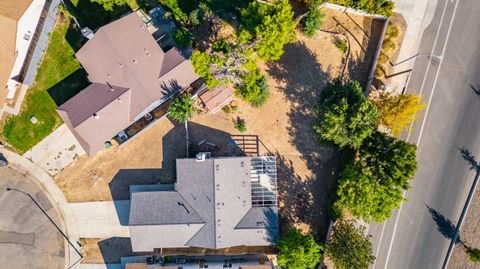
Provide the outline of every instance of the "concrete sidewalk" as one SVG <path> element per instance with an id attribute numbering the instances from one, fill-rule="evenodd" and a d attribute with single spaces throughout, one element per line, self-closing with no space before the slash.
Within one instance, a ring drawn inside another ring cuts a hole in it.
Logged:
<path id="1" fill-rule="evenodd" d="M 79 238 L 100 238 L 123 237 L 130 237 L 128 226 L 128 221 L 130 205 L 130 200 L 119 200 L 115 201 L 88 202 L 76 203 L 71 203 L 70 205 L 76 221 L 77 222 Z"/>
<path id="2" fill-rule="evenodd" d="M 395 12 L 401 13 L 407 24 L 407 27 L 397 62 L 404 60 L 418 53 L 421 39 L 422 39 L 423 32 L 430 23 L 433 17 L 438 0 L 393 0 L 395 3 Z M 405 86 L 409 73 L 404 73 L 406 74 L 399 75 L 392 78 L 390 86 L 390 89 L 395 90 L 400 93 Z M 396 73 L 413 68 L 415 59 L 412 59 L 394 67 L 393 73 Z M 427 52 L 420 52 L 421 53 L 429 53 Z"/>

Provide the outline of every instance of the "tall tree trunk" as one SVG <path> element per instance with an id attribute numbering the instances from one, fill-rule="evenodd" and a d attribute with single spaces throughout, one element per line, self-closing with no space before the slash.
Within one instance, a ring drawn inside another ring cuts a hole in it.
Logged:
<path id="1" fill-rule="evenodd" d="M 188 159 L 189 156 L 189 136 L 188 125 L 188 121 L 186 121 L 188 120 L 184 121 L 185 132 L 186 144 L 186 155 Z"/>

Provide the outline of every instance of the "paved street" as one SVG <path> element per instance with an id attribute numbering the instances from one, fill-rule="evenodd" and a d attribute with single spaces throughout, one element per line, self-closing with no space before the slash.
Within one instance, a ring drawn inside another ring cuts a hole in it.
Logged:
<path id="1" fill-rule="evenodd" d="M 445 227 L 445 223 L 435 222 L 428 207 L 436 211 L 437 216 L 444 217 L 456 225 L 474 176 L 467 163 L 462 157 L 460 149 L 465 148 L 478 157 L 480 134 L 480 125 L 478 119 L 480 112 L 480 96 L 473 91 L 471 87 L 477 87 L 480 82 L 480 54 L 477 47 L 480 42 L 480 21 L 477 16 L 480 11 L 480 1 L 470 0 L 439 0 L 431 24 L 424 32 L 419 52 L 443 55 L 443 59 L 417 57 L 407 90 L 412 93 L 421 93 L 426 102 L 430 101 L 429 106 L 411 132 L 406 137 L 409 142 L 418 144 L 418 158 L 419 166 L 411 190 L 406 193 L 407 202 L 403 204 L 400 212 L 396 211 L 385 225 L 372 225 L 370 231 L 374 236 L 374 247 L 378 258 L 373 268 L 378 269 L 412 268 L 431 269 L 441 268 L 450 241 L 437 230 L 439 224 Z"/>
<path id="2" fill-rule="evenodd" d="M 30 176 L 25 177 L 22 172 L 18 168 L 4 167 L 0 167 L 0 268 L 17 269 L 31 268 L 48 269 L 65 268 L 65 250 L 64 239 L 47 218 L 31 200 L 23 194 L 14 191 L 6 192 L 6 187 L 15 188 L 30 193 L 33 197 L 46 211 L 53 220 L 60 225 L 61 219 L 57 209 L 54 207 L 54 203 L 47 198 L 46 193 Z"/>

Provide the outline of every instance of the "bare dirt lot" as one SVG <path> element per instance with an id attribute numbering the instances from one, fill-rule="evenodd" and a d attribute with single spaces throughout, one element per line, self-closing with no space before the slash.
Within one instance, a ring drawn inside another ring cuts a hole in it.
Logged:
<path id="1" fill-rule="evenodd" d="M 246 134 L 257 135 L 263 144 L 260 148 L 260 153 L 276 155 L 279 177 L 278 181 L 282 226 L 282 230 L 291 226 L 298 227 L 306 231 L 311 230 L 321 238 L 325 236 L 329 221 L 327 209 L 333 195 L 340 164 L 340 159 L 337 150 L 324 146 L 320 146 L 312 127 L 317 121 L 315 110 L 319 94 L 327 82 L 340 77 L 344 79 L 356 79 L 365 84 L 381 28 L 381 23 L 368 18 L 325 9 L 326 18 L 323 28 L 314 38 L 307 38 L 299 35 L 299 42 L 285 46 L 285 53 L 279 61 L 265 64 L 260 67 L 269 76 L 270 97 L 267 103 L 260 108 L 256 109 L 238 100 L 238 112 L 228 114 L 222 111 L 214 115 L 198 115 L 189 123 L 190 136 L 194 145 L 203 140 L 207 140 L 217 145 L 226 145 L 231 139 L 229 134 L 238 134 L 234 127 L 233 121 L 238 117 L 245 120 L 247 128 Z M 73 202 L 99 200 L 128 199 L 128 185 L 160 182 L 171 183 L 175 180 L 174 159 L 186 156 L 183 125 L 176 126 L 165 118 L 123 146 L 102 152 L 91 158 L 81 157 L 55 177 L 57 183 L 65 193 L 68 200 Z M 337 38 L 348 38 L 350 45 L 349 52 L 343 53 L 335 44 Z M 336 32 L 340 34 L 332 34 L 324 31 Z"/>

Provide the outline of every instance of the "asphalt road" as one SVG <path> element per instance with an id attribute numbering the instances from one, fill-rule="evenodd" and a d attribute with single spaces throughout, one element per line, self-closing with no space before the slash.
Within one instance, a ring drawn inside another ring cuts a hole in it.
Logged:
<path id="1" fill-rule="evenodd" d="M 442 266 L 450 240 L 439 231 L 439 227 L 449 230 L 450 220 L 454 226 L 458 220 L 468 192 L 475 175 L 459 151 L 463 147 L 478 157 L 480 137 L 480 96 L 472 90 L 472 86 L 480 89 L 480 18 L 480 0 L 439 0 L 431 23 L 424 32 L 419 51 L 421 53 L 431 53 L 444 56 L 442 60 L 433 57 L 417 58 L 406 91 L 410 93 L 421 93 L 425 101 L 430 103 L 427 109 L 420 117 L 410 133 L 404 136 L 410 142 L 418 145 L 418 169 L 411 189 L 406 194 L 407 202 L 403 203 L 400 211 L 395 211 L 391 218 L 383 225 L 373 224 L 370 229 L 373 239 L 377 260 L 371 268 L 380 269 L 411 269 L 438 269 Z M 437 221 L 428 207 L 436 211 Z"/>
<path id="2" fill-rule="evenodd" d="M 0 167 L 0 268 L 17 269 L 33 268 L 42 269 L 56 269 L 65 268 L 65 250 L 64 239 L 48 219 L 32 201 L 26 195 L 13 191 L 6 192 L 6 187 L 15 188 L 28 193 L 35 199 L 55 222 L 60 225 L 62 220 L 53 202 L 49 200 L 44 190 L 36 183 L 34 178 L 30 175 L 24 176 L 25 173 L 18 168 L 10 166 L 11 167 Z"/>

